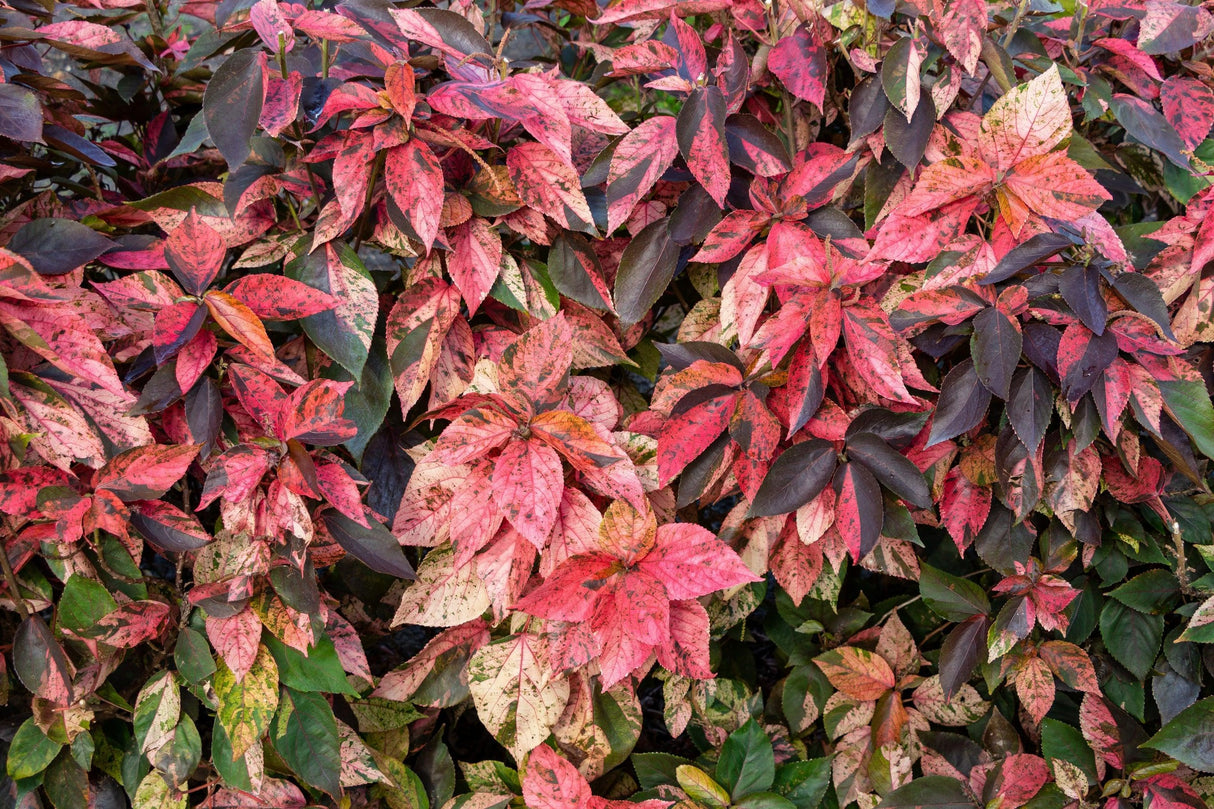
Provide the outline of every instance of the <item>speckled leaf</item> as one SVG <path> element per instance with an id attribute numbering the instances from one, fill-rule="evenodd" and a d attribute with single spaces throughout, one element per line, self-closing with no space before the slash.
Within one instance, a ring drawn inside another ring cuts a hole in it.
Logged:
<path id="1" fill-rule="evenodd" d="M 541 744 L 561 717 L 570 696 L 568 680 L 562 675 L 555 674 L 549 658 L 548 644 L 542 637 L 523 633 L 482 647 L 470 660 L 468 666 L 469 687 L 480 718 L 490 732 L 518 759 Z"/>
<path id="2" fill-rule="evenodd" d="M 278 669 L 273 657 L 265 646 L 260 646 L 250 671 L 239 683 L 230 669 L 221 662 L 212 680 L 218 707 L 216 717 L 226 732 L 231 744 L 232 757 L 239 758 L 258 742 L 267 729 L 278 705 L 279 694 Z"/>

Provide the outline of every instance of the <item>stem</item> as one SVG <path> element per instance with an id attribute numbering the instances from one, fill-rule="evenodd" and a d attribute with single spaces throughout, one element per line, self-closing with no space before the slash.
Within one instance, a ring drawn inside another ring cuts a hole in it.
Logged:
<path id="1" fill-rule="evenodd" d="M 1191 586 L 1183 537 L 1177 521 L 1173 520 L 1170 526 L 1177 562 L 1176 572 L 1182 594 L 1189 596 L 1197 595 L 1196 589 Z"/>
<path id="2" fill-rule="evenodd" d="M 384 162 L 384 152 L 379 152 L 372 166 L 362 211 L 355 229 L 355 239 L 352 247 L 356 252 L 362 244 L 362 232 L 367 224 L 366 220 L 370 212 L 376 183 L 382 166 Z"/>
<path id="3" fill-rule="evenodd" d="M 0 562 L 8 589 L 11 591 L 13 600 L 19 614 L 23 620 L 29 619 L 31 612 L 20 590 L 20 584 L 8 558 L 7 549 L 0 543 Z"/>
<path id="4" fill-rule="evenodd" d="M 1002 40 L 1001 46 L 1006 50 L 1011 40 L 1017 31 L 1022 21 L 1028 10 L 1029 0 L 1019 0 L 1016 12 L 1011 23 Z"/>
<path id="5" fill-rule="evenodd" d="M 165 40 L 163 19 L 160 13 L 157 0 L 145 0 L 145 6 L 147 10 L 150 26 L 154 35 L 160 39 Z"/>
<path id="6" fill-rule="evenodd" d="M 321 67 L 322 79 L 327 79 L 329 76 L 329 41 L 326 39 L 322 39 L 320 44 L 321 56 Z"/>
<path id="7" fill-rule="evenodd" d="M 285 35 L 283 32 L 278 32 L 278 47 L 277 58 L 279 65 L 282 79 L 289 80 L 289 75 L 285 55 L 286 51 L 285 46 L 286 46 Z"/>

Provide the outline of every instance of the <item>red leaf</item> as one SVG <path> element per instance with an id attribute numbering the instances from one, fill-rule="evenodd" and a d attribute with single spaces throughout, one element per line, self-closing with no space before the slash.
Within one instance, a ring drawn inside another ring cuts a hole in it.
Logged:
<path id="1" fill-rule="evenodd" d="M 154 354 L 157 363 L 162 364 L 168 361 L 198 334 L 206 320 L 207 309 L 194 300 L 183 300 L 164 307 L 155 316 L 152 338 Z"/>
<path id="2" fill-rule="evenodd" d="M 897 338 L 882 311 L 869 303 L 857 303 L 843 309 L 843 333 L 852 364 L 863 379 L 878 395 L 899 402 L 912 403 L 916 401 L 906 388 L 898 363 L 895 345 Z"/>
<path id="3" fill-rule="evenodd" d="M 1198 79 L 1182 76 L 1171 76 L 1164 81 L 1160 91 L 1164 117 L 1176 130 L 1182 142 L 1190 149 L 1196 149 L 1205 139 L 1214 123 L 1214 91 Z"/>
<path id="4" fill-rule="evenodd" d="M 770 220 L 770 215 L 762 211 L 740 210 L 728 213 L 707 235 L 699 251 L 692 257 L 692 261 L 712 263 L 723 262 L 734 257 L 749 245 L 754 238 Z"/>
<path id="5" fill-rule="evenodd" d="M 167 626 L 170 612 L 170 605 L 157 601 L 146 600 L 122 604 L 116 610 L 99 619 L 86 635 L 104 644 L 123 649 L 130 648 L 157 638 Z"/>
<path id="6" fill-rule="evenodd" d="M 659 664 L 672 672 L 697 679 L 709 679 L 713 677 L 709 659 L 709 617 L 704 607 L 696 600 L 681 600 L 670 603 L 669 628 L 669 640 L 656 648 Z"/>
<path id="7" fill-rule="evenodd" d="M 663 173 L 669 168 L 679 151 L 679 145 L 675 135 L 676 119 L 670 116 L 655 116 L 638 125 L 617 144 L 611 158 L 606 191 L 608 207 L 608 233 L 613 232 L 628 219 L 634 207 L 646 196 Z"/>
<path id="8" fill-rule="evenodd" d="M 420 398 L 440 359 L 443 342 L 459 314 L 460 299 L 458 290 L 440 278 L 427 278 L 409 285 L 393 307 L 387 318 L 386 331 L 387 351 L 396 389 L 400 400 L 403 417 L 408 418 L 408 413 Z"/>
<path id="9" fill-rule="evenodd" d="M 583 622 L 591 616 L 595 602 L 604 591 L 607 583 L 622 570 L 618 560 L 605 554 L 593 553 L 572 557 L 560 565 L 537 587 L 518 602 L 517 609 L 542 618 L 570 622 Z"/>
<path id="10" fill-rule="evenodd" d="M 498 276 L 502 259 L 502 243 L 499 235 L 486 221 L 478 217 L 474 217 L 455 229 L 451 236 L 452 253 L 447 260 L 447 270 L 467 303 L 470 316 L 475 313 L 488 294 Z"/>
<path id="11" fill-rule="evenodd" d="M 330 295 L 296 280 L 279 275 L 261 274 L 251 274 L 241 278 L 226 287 L 225 291 L 242 302 L 258 317 L 269 320 L 288 320 L 297 319 L 332 309 L 337 305 L 337 301 Z"/>
<path id="12" fill-rule="evenodd" d="M 663 583 L 671 600 L 690 599 L 743 584 L 760 581 L 746 566 L 736 552 L 706 529 L 689 523 L 675 523 L 659 526 L 654 548 L 640 560 L 639 566 Z"/>
<path id="13" fill-rule="evenodd" d="M 852 699 L 864 701 L 875 700 L 888 693 L 894 688 L 895 682 L 894 674 L 888 663 L 880 656 L 867 650 L 850 646 L 843 646 L 820 655 L 813 660 L 835 688 Z"/>
<path id="14" fill-rule="evenodd" d="M 364 527 L 371 528 L 361 501 L 361 492 L 353 479 L 341 464 L 318 464 L 315 469 L 317 482 L 326 501 L 344 515 Z"/>
<path id="15" fill-rule="evenodd" d="M 968 74 L 973 74 L 980 56 L 983 37 L 987 26 L 987 9 L 984 0 L 958 0 L 954 2 L 934 1 L 933 27 L 938 33 L 944 46 Z"/>
<path id="16" fill-rule="evenodd" d="M 67 374 L 97 385 L 110 392 L 124 397 L 128 395 L 114 368 L 112 360 L 95 332 L 81 316 L 65 307 L 22 304 L 17 305 L 0 301 L 0 323 L 8 332 L 11 337 Z"/>
<path id="17" fill-rule="evenodd" d="M 710 386 L 688 395 L 698 398 L 701 393 L 717 393 L 718 395 L 687 408 L 666 420 L 658 436 L 658 451 L 657 458 L 659 485 L 665 486 L 689 464 L 705 452 L 727 428 L 734 413 L 740 394 L 736 391 L 718 386 Z"/>
<path id="18" fill-rule="evenodd" d="M 154 500 L 164 495 L 185 473 L 201 448 L 197 445 L 151 445 L 130 450 L 115 457 L 93 477 L 94 489 L 108 489 L 125 501 L 142 500 Z"/>
<path id="19" fill-rule="evenodd" d="M 431 457 L 445 464 L 459 464 L 484 456 L 507 441 L 520 425 L 516 419 L 488 408 L 474 408 L 457 417 L 444 431 L 437 443 Z"/>
<path id="20" fill-rule="evenodd" d="M 523 796 L 527 806 L 537 809 L 581 809 L 591 804 L 592 797 L 589 785 L 574 765 L 562 758 L 546 745 L 540 745 L 531 752 L 528 758 L 522 785 Z"/>
<path id="21" fill-rule="evenodd" d="M 607 509 L 600 524 L 596 541 L 596 548 L 618 559 L 630 566 L 653 549 L 656 542 L 658 528 L 655 514 L 649 506 L 639 509 L 624 501 L 614 501 Z"/>
<path id="22" fill-rule="evenodd" d="M 1034 656 L 1025 660 L 1021 668 L 1016 672 L 1015 679 L 1016 692 L 1025 710 L 1033 719 L 1035 724 L 1039 725 L 1053 705 L 1055 694 L 1054 676 L 1044 661 L 1039 657 Z"/>
<path id="23" fill-rule="evenodd" d="M 337 382 L 329 380 L 313 380 L 293 392 L 283 406 L 279 420 L 278 435 L 282 440 L 296 439 L 303 443 L 321 446 L 331 446 L 339 444 L 353 437 L 357 431 L 356 425 L 344 416 L 346 392 L 353 386 L 353 382 Z"/>
<path id="24" fill-rule="evenodd" d="M 195 209 L 191 209 L 186 218 L 169 235 L 165 243 L 165 257 L 173 274 L 187 291 L 196 295 L 202 294 L 218 274 L 226 254 L 226 248 L 221 235 L 203 221 Z"/>
<path id="25" fill-rule="evenodd" d="M 276 0 L 259 0 L 251 8 L 249 14 L 250 19 L 262 42 L 272 53 L 288 52 L 293 49 L 295 42 L 294 32 L 282 12 Z M 280 48 L 280 36 L 283 42 Z"/>
<path id="26" fill-rule="evenodd" d="M 234 615 L 224 618 L 208 616 L 206 622 L 206 631 L 209 639 L 226 666 L 231 670 L 238 683 L 249 672 L 257 656 L 262 630 L 262 623 L 256 612 L 250 608 L 245 608 Z"/>
<path id="27" fill-rule="evenodd" d="M 771 51 L 768 58 L 768 67 L 796 97 L 810 102 L 823 109 L 828 68 L 825 51 L 810 25 L 801 25 L 791 35 L 781 39 Z"/>
<path id="28" fill-rule="evenodd" d="M 523 412 L 551 402 L 567 387 L 567 375 L 572 364 L 573 336 L 568 322 L 562 313 L 535 326 L 517 338 L 502 354 L 498 381 L 504 395 Z"/>
<path id="29" fill-rule="evenodd" d="M 616 583 L 614 589 L 614 615 L 625 635 L 651 647 L 669 642 L 670 600 L 661 582 L 643 568 L 624 573 Z"/>
<path id="30" fill-rule="evenodd" d="M 239 343 L 263 358 L 274 361 L 274 348 L 260 319 L 249 307 L 228 293 L 213 290 L 206 293 L 204 300 L 212 317 L 220 327 Z"/>
<path id="31" fill-rule="evenodd" d="M 148 500 L 135 502 L 131 506 L 131 523 L 136 530 L 157 547 L 166 550 L 181 552 L 198 549 L 209 543 L 212 538 L 202 527 L 195 517 L 164 501 Z"/>
<path id="32" fill-rule="evenodd" d="M 941 521 L 953 539 L 958 549 L 959 553 L 963 555 L 984 525 L 989 515 L 992 501 L 991 488 L 974 485 L 961 472 L 960 468 L 952 468 L 945 479 L 943 493 L 939 504 Z"/>
<path id="33" fill-rule="evenodd" d="M 266 87 L 266 93 L 258 123 L 270 137 L 277 137 L 298 118 L 299 104 L 302 92 L 302 74 L 297 71 L 291 71 L 285 80 L 279 75 L 269 75 Z"/>
<path id="34" fill-rule="evenodd" d="M 718 205 L 723 208 L 731 179 L 728 150 L 724 130 L 726 116 L 725 101 L 720 89 L 714 86 L 696 87 L 682 107 L 676 123 L 676 138 L 680 151 L 690 171 Z"/>
<path id="35" fill-rule="evenodd" d="M 188 393 L 210 366 L 217 351 L 218 343 L 216 336 L 211 330 L 202 329 L 178 352 L 175 370 L 175 377 L 180 390 Z"/>
<path id="36" fill-rule="evenodd" d="M 228 378 L 243 409 L 270 435 L 275 435 L 282 408 L 286 405 L 287 395 L 276 381 L 261 371 L 247 365 L 236 364 L 229 367 Z"/>
<path id="37" fill-rule="evenodd" d="M 581 187 L 580 179 L 572 167 L 544 145 L 537 143 L 522 143 L 511 148 L 507 155 L 507 165 L 510 177 L 520 198 L 530 207 L 548 216 L 567 229 L 581 231 L 593 228 L 593 217 Z"/>
<path id="38" fill-rule="evenodd" d="M 441 165 L 425 142 L 415 139 L 403 145 L 387 150 L 384 169 L 385 182 L 389 193 L 399 209 L 405 215 L 417 236 L 429 252 L 439 229 L 444 193 L 444 178 Z"/>
<path id="39" fill-rule="evenodd" d="M 1005 172 L 1023 161 L 1048 154 L 1071 133 L 1072 127 L 1070 105 L 1056 66 L 1051 65 L 1048 70 L 1028 83 L 1017 86 L 1000 97 L 982 119 L 978 134 L 978 145 L 983 158 L 998 172 Z"/>
<path id="40" fill-rule="evenodd" d="M 236 503 L 244 501 L 258 485 L 270 466 L 270 458 L 265 449 L 251 445 L 238 445 L 226 451 L 214 462 L 207 475 L 198 509 L 202 509 L 221 496 L 230 503 Z"/>
<path id="41" fill-rule="evenodd" d="M 556 520 L 564 487 L 564 476 L 560 458 L 554 450 L 537 441 L 515 439 L 506 445 L 497 459 L 492 476 L 493 494 L 501 511 L 518 532 L 539 548 L 544 546 Z"/>
<path id="42" fill-rule="evenodd" d="M 836 496 L 835 523 L 853 559 L 858 561 L 866 556 L 877 544 L 883 522 L 884 511 L 880 486 L 870 471 L 856 463 L 846 463 L 839 466 L 835 473 L 834 482 Z"/>
<path id="43" fill-rule="evenodd" d="M 1030 214 L 1070 221 L 1084 216 L 1095 210 L 1104 202 L 1112 198 L 1110 193 L 1078 164 L 1061 152 L 1054 152 L 1021 161 L 1005 178 L 1003 184 L 996 190 L 1001 214 L 1015 235 L 1019 235 Z"/>

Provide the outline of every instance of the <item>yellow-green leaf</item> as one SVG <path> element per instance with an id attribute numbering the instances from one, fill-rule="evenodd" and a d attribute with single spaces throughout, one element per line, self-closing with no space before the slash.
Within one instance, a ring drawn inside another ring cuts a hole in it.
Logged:
<path id="1" fill-rule="evenodd" d="M 231 743 L 232 758 L 239 758 L 260 739 L 268 727 L 278 705 L 278 669 L 273 657 L 264 645 L 260 645 L 252 667 L 240 682 L 222 660 L 212 680 L 218 704 L 218 717 Z"/>

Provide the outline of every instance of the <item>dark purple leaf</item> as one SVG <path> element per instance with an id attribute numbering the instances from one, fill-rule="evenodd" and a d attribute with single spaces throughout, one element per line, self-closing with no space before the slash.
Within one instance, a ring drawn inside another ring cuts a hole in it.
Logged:
<path id="1" fill-rule="evenodd" d="M 965 433 L 980 423 L 986 415 L 992 394 L 982 383 L 976 371 L 972 360 L 966 359 L 951 370 L 944 378 L 927 446 L 931 446 Z"/>
<path id="2" fill-rule="evenodd" d="M 324 524 L 336 542 L 349 553 L 375 571 L 410 580 L 415 578 L 414 571 L 395 536 L 376 520 L 369 520 L 369 527 L 364 527 L 344 515 L 332 510 L 326 510 L 323 515 Z"/>
<path id="3" fill-rule="evenodd" d="M 771 516 L 791 512 L 814 499 L 825 487 L 830 480 L 836 465 L 836 455 L 833 445 L 821 439 L 811 439 L 794 445 L 788 449 L 774 462 L 756 493 L 749 512 L 750 516 Z"/>
<path id="4" fill-rule="evenodd" d="M 1006 407 L 1008 419 L 1014 431 L 1024 446 L 1030 450 L 1035 450 L 1043 438 L 1050 423 L 1053 412 L 1053 391 L 1048 379 L 1043 372 L 1029 365 L 1020 369 L 1014 377 Z"/>
<path id="5" fill-rule="evenodd" d="M 1137 272 L 1123 272 L 1114 278 L 1112 284 L 1116 292 L 1136 311 L 1155 322 L 1160 328 L 1163 334 L 1170 339 L 1175 340 L 1167 308 L 1157 285 L 1149 278 Z"/>
<path id="6" fill-rule="evenodd" d="M 978 662 L 986 657 L 986 638 L 990 620 L 984 615 L 977 615 L 957 625 L 948 635 L 942 644 L 939 664 L 941 685 L 947 697 L 957 693 L 962 685 L 966 683 Z"/>
<path id="7" fill-rule="evenodd" d="M 37 272 L 43 275 L 61 275 L 72 271 L 88 263 L 114 246 L 114 242 L 86 225 L 71 220 L 58 218 L 46 218 L 31 221 L 19 229 L 7 246 L 11 250 L 23 256 Z"/>
<path id="8" fill-rule="evenodd" d="M 972 320 L 974 330 L 971 340 L 971 350 L 975 369 L 983 385 L 993 394 L 1004 400 L 1008 398 L 1012 377 L 1020 360 L 1023 342 L 1023 337 L 1018 323 L 996 307 L 991 307 L 979 312 Z"/>
<path id="9" fill-rule="evenodd" d="M 887 489 L 900 498 L 920 508 L 930 508 L 933 502 L 930 489 L 922 473 L 912 462 L 880 438 L 871 433 L 860 433 L 849 438 L 846 445 L 848 459 L 865 467 Z"/>
<path id="10" fill-rule="evenodd" d="M 263 74 L 259 59 L 259 49 L 250 48 L 234 52 L 216 70 L 204 92 L 202 108 L 210 136 L 233 171 L 243 165 L 250 153 L 250 141 L 256 131 L 264 99 Z"/>
<path id="11" fill-rule="evenodd" d="M 909 123 L 901 112 L 891 106 L 886 112 L 884 118 L 884 133 L 886 146 L 902 165 L 912 169 L 919 164 L 923 157 L 936 120 L 936 112 L 930 93 L 925 92 L 921 96 L 918 104 Z"/>
<path id="12" fill-rule="evenodd" d="M 610 301 L 604 299 L 602 291 L 602 269 L 597 256 L 584 236 L 563 230 L 553 241 L 548 256 L 548 271 L 554 285 L 561 294 L 588 307 L 602 310 L 610 308 Z"/>
<path id="13" fill-rule="evenodd" d="M 667 218 L 647 225 L 624 249 L 616 279 L 614 291 L 616 309 L 622 323 L 630 325 L 641 321 L 664 292 L 678 269 L 679 247 L 669 237 Z"/>
<path id="14" fill-rule="evenodd" d="M 1101 276 L 1098 270 L 1089 265 L 1075 265 L 1064 270 L 1059 279 L 1059 292 L 1075 314 L 1090 330 L 1098 335 L 1103 334 L 1107 320 L 1108 308 L 1101 291 Z"/>
<path id="15" fill-rule="evenodd" d="M 12 83 L 2 83 L 0 87 L 0 135 L 13 140 L 42 143 L 43 121 L 42 109 L 36 95 L 28 89 Z"/>
<path id="16" fill-rule="evenodd" d="M 1036 235 L 1009 251 L 979 283 L 986 284 L 996 283 L 1007 279 L 1074 245 L 1072 239 L 1058 233 L 1042 233 Z"/>

